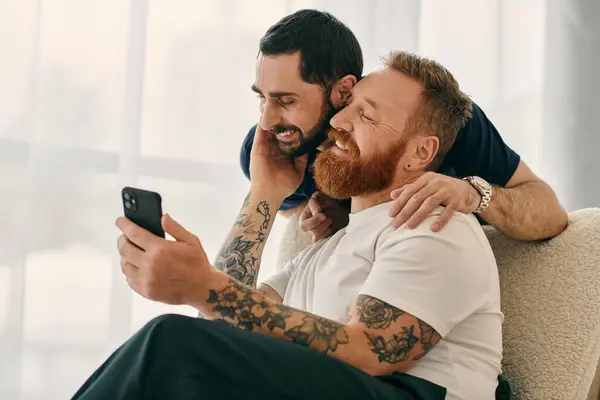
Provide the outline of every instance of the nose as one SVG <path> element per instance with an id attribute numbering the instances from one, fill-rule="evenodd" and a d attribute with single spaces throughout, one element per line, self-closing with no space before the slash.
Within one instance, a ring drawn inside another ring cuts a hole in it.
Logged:
<path id="1" fill-rule="evenodd" d="M 330 121 L 330 125 L 334 128 L 338 130 L 342 130 L 347 132 L 351 132 L 353 127 L 351 122 L 350 115 L 351 113 L 348 106 L 339 111 L 332 117 Z"/>
<path id="2" fill-rule="evenodd" d="M 267 98 L 262 109 L 262 113 L 261 128 L 266 131 L 269 131 L 273 127 L 281 122 L 281 117 L 279 113 L 278 108 L 273 102 L 268 99 Z"/>

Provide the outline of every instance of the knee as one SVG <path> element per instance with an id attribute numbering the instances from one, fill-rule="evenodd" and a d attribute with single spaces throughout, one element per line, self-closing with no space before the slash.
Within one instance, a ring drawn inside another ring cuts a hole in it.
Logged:
<path id="1" fill-rule="evenodd" d="M 196 319 L 191 317 L 175 314 L 164 314 L 154 318 L 148 322 L 146 324 L 140 331 L 152 332 L 156 332 L 158 331 L 167 333 L 168 332 L 178 331 L 185 330 L 185 327 L 191 325 L 189 324 Z"/>
<path id="2" fill-rule="evenodd" d="M 191 335 L 197 336 L 203 332 L 209 330 L 209 326 L 215 322 L 204 319 L 175 314 L 164 314 L 154 318 L 147 323 L 140 331 L 144 336 L 152 335 L 152 336 L 161 338 L 163 337 L 171 339 L 176 338 L 182 338 Z"/>

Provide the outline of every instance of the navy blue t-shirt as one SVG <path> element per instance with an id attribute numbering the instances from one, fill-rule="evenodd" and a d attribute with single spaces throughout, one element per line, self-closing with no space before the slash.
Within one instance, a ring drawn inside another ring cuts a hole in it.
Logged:
<path id="1" fill-rule="evenodd" d="M 505 186 L 515 172 L 520 160 L 520 156 L 504 143 L 498 131 L 480 108 L 473 102 L 473 116 L 468 122 L 466 126 L 460 130 L 453 146 L 446 155 L 438 172 L 460 178 L 471 175 L 479 176 L 490 183 L 500 186 Z M 314 178 L 311 167 L 318 153 L 317 149 L 309 152 L 309 159 L 304 179 L 297 191 L 286 199 L 281 206 L 281 211 L 294 208 L 311 197 L 316 190 Z M 250 155 L 256 128 L 256 124 L 250 130 L 243 142 L 240 159 L 242 169 L 247 178 L 250 179 L 249 169 Z"/>

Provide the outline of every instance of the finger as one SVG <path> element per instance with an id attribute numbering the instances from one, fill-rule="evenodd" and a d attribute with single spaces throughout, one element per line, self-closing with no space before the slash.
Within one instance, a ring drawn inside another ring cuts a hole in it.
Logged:
<path id="1" fill-rule="evenodd" d="M 129 278 L 126 279 L 126 280 L 131 289 L 140 295 L 144 297 L 147 297 L 142 294 L 142 287 L 136 280 Z"/>
<path id="2" fill-rule="evenodd" d="M 312 213 L 309 206 L 307 205 L 306 205 L 300 214 L 299 219 L 301 224 L 304 220 L 311 218 L 312 217 Z"/>
<path id="3" fill-rule="evenodd" d="M 332 209 L 340 206 L 340 201 L 335 199 L 333 199 L 323 194 L 319 196 L 318 201 L 321 207 L 322 211 L 324 211 Z"/>
<path id="4" fill-rule="evenodd" d="M 404 203 L 403 207 L 398 214 L 394 218 L 393 225 L 396 229 L 406 223 L 428 198 L 435 193 L 435 189 L 429 186 L 425 186 L 419 191 L 413 194 L 408 200 L 404 201 L 403 197 L 409 192 L 404 190 L 403 194 L 394 202 L 398 202 L 400 201 Z"/>
<path id="5" fill-rule="evenodd" d="M 310 208 L 307 203 L 300 215 L 300 220 L 311 218 L 313 216 Z"/>
<path id="6" fill-rule="evenodd" d="M 315 243 L 332 235 L 332 230 L 333 229 L 329 228 L 319 235 L 313 235 L 313 242 Z"/>
<path id="7" fill-rule="evenodd" d="M 142 249 L 147 251 L 147 248 L 155 245 L 160 242 L 161 238 L 142 228 L 137 225 L 128 219 L 123 217 L 118 217 L 116 223 L 117 226 L 126 237 L 133 243 Z"/>
<path id="8" fill-rule="evenodd" d="M 323 222 L 319 224 L 311 230 L 312 233 L 317 236 L 323 236 L 323 235 L 327 229 L 329 229 L 332 225 L 332 221 L 330 218 L 326 218 Z"/>
<path id="9" fill-rule="evenodd" d="M 253 145 L 264 143 L 264 140 L 265 142 L 267 136 L 265 131 L 264 131 L 261 126 L 261 122 L 259 119 L 259 122 L 256 127 L 255 132 L 253 143 Z"/>
<path id="10" fill-rule="evenodd" d="M 121 258 L 121 263 L 120 261 L 121 269 L 122 273 L 128 278 L 136 280 L 140 274 L 140 270 L 134 265 L 126 261 L 125 259 Z"/>
<path id="11" fill-rule="evenodd" d="M 315 216 L 313 216 L 303 221 L 302 222 L 302 229 L 305 231 L 311 231 L 313 230 L 326 221 L 327 219 L 326 215 L 324 213 L 320 213 Z"/>
<path id="12" fill-rule="evenodd" d="M 430 215 L 433 210 L 441 204 L 441 201 L 436 196 L 432 196 L 427 198 L 406 222 L 406 226 L 411 229 L 416 227 L 426 218 Z"/>
<path id="13" fill-rule="evenodd" d="M 401 191 L 397 198 L 395 199 L 393 204 L 388 213 L 389 217 L 396 217 L 404 208 L 409 200 L 417 193 L 421 190 L 428 184 L 428 180 L 423 177 L 421 177 L 411 184 L 405 186 L 401 188 Z"/>
<path id="14" fill-rule="evenodd" d="M 456 209 L 453 205 L 449 205 L 447 206 L 446 206 L 444 211 L 441 216 L 437 218 L 434 222 L 431 227 L 432 232 L 438 232 L 442 230 L 444 226 L 448 223 L 453 216 Z"/>
<path id="15" fill-rule="evenodd" d="M 131 242 L 125 235 L 120 235 L 117 241 L 118 251 L 122 258 L 131 263 L 135 265 L 141 265 L 144 261 L 147 254 L 142 250 Z"/>
<path id="16" fill-rule="evenodd" d="M 390 194 L 390 197 L 395 200 L 396 199 L 400 196 L 404 188 L 404 186 L 393 190 Z"/>
<path id="17" fill-rule="evenodd" d="M 308 203 L 308 207 L 309 207 L 311 212 L 313 216 L 314 217 L 323 212 L 320 204 L 318 200 L 313 198 L 311 198 Z"/>
<path id="18" fill-rule="evenodd" d="M 186 243 L 191 244 L 198 244 L 198 238 L 192 233 L 187 230 L 180 224 L 172 218 L 169 214 L 165 214 L 161 219 L 162 226 L 164 231 L 170 235 L 177 241 Z"/>
<path id="19" fill-rule="evenodd" d="M 267 152 L 281 155 L 280 151 L 276 153 L 272 150 L 276 150 L 274 145 L 276 141 L 275 136 L 271 133 L 264 130 L 261 126 L 261 122 L 260 119 L 256 128 L 252 147 L 251 152 L 252 153 L 260 149 L 260 151 L 267 151 Z"/>

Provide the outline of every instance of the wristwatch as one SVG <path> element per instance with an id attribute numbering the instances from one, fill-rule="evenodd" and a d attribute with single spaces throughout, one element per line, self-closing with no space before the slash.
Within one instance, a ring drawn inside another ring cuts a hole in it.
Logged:
<path id="1" fill-rule="evenodd" d="M 492 194 L 492 187 L 487 181 L 480 177 L 476 176 L 468 176 L 462 179 L 467 181 L 478 191 L 481 196 L 481 200 L 477 208 L 473 213 L 481 213 L 487 209 L 491 200 Z"/>

